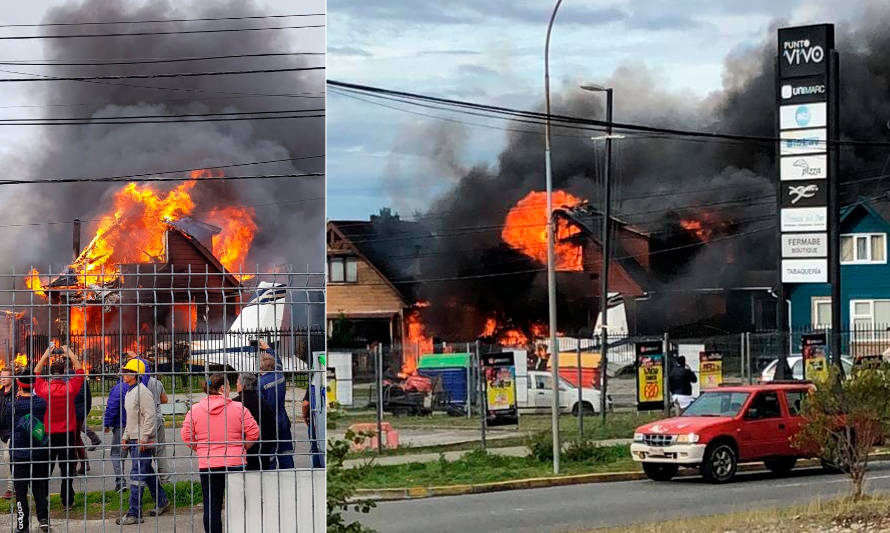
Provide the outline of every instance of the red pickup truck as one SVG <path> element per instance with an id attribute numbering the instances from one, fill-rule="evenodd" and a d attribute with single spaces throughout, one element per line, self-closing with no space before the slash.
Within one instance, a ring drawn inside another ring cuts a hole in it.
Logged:
<path id="1" fill-rule="evenodd" d="M 661 481 L 671 480 L 680 467 L 698 467 L 706 481 L 717 483 L 727 482 L 735 475 L 738 463 L 763 461 L 768 469 L 777 473 L 786 473 L 795 466 L 797 459 L 807 455 L 791 446 L 790 440 L 800 427 L 802 420 L 800 414 L 802 402 L 812 388 L 809 383 L 775 384 L 724 387 L 704 391 L 680 416 L 650 423 L 636 429 L 630 452 L 634 460 L 641 462 L 646 475 L 651 479 Z"/>

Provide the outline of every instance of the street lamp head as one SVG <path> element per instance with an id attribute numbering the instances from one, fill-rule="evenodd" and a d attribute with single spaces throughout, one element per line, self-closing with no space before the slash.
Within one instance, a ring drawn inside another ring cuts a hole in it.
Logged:
<path id="1" fill-rule="evenodd" d="M 580 89 L 587 91 L 598 92 L 605 92 L 609 90 L 609 89 L 600 85 L 591 83 L 587 83 L 580 85 Z"/>

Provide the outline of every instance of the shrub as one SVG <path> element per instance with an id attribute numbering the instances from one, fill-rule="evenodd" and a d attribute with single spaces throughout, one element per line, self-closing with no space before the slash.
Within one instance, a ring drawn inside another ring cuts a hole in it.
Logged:
<path id="1" fill-rule="evenodd" d="M 347 431 L 344 439 L 328 439 L 327 458 L 327 533 L 375 533 L 372 529 L 366 527 L 356 520 L 347 524 L 341 513 L 350 509 L 362 513 L 367 513 L 376 506 L 375 502 L 366 500 L 350 501 L 355 492 L 355 488 L 360 480 L 365 476 L 367 469 L 363 467 L 353 468 L 345 468 L 344 463 L 353 443 L 360 444 L 364 439 L 364 435 L 357 435 L 351 431 Z"/>
<path id="2" fill-rule="evenodd" d="M 794 437 L 793 444 L 801 450 L 818 455 L 823 461 L 847 473 L 851 480 L 851 498 L 857 500 L 862 497 L 864 480 L 870 453 L 877 443 L 881 442 L 890 427 L 890 372 L 890 366 L 882 365 L 878 367 L 857 369 L 849 379 L 840 379 L 836 369 L 831 370 L 828 380 L 814 390 L 804 403 L 802 412 L 804 421 L 798 434 Z"/>

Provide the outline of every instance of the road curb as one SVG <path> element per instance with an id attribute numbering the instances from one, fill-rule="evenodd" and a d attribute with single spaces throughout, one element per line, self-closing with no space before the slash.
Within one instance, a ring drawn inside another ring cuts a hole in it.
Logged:
<path id="1" fill-rule="evenodd" d="M 477 484 L 465 484 L 441 486 L 374 489 L 357 489 L 352 500 L 391 501 L 474 494 L 527 489 L 598 483 L 641 480 L 648 479 L 642 471 L 624 471 L 614 472 L 533 478 Z M 762 463 L 739 464 L 738 471 L 745 472 L 764 470 Z M 797 462 L 797 468 L 818 467 L 821 463 L 816 459 L 806 459 Z M 890 452 L 872 454 L 869 461 L 890 461 Z M 691 477 L 699 475 L 696 469 L 681 470 L 677 477 Z"/>

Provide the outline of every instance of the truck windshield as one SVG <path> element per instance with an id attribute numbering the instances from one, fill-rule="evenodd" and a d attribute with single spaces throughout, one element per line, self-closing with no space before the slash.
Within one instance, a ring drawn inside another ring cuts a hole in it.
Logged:
<path id="1" fill-rule="evenodd" d="M 744 392 L 715 391 L 702 393 L 680 416 L 701 416 L 732 417 L 738 414 L 748 397 L 750 393 Z"/>

